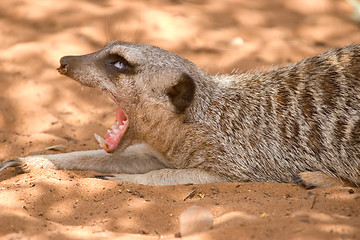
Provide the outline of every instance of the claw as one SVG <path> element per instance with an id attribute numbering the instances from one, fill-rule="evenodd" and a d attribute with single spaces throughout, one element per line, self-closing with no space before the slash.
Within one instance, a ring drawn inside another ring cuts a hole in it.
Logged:
<path id="1" fill-rule="evenodd" d="M 11 167 L 18 167 L 22 165 L 23 163 L 19 160 L 11 160 L 4 162 L 0 164 L 0 172 L 6 168 Z"/>
<path id="2" fill-rule="evenodd" d="M 110 180 L 107 178 L 111 177 L 114 177 L 114 175 L 95 175 L 94 178 L 105 180 Z"/>
<path id="3" fill-rule="evenodd" d="M 298 176 L 294 179 L 294 183 L 297 184 L 302 184 L 302 178 L 299 176 Z"/>

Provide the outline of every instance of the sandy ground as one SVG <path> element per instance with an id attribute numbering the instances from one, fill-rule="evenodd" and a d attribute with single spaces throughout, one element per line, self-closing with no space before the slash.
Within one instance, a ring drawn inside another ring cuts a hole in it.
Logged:
<path id="1" fill-rule="evenodd" d="M 83 54 L 100 49 L 107 41 L 115 39 L 153 44 L 187 57 L 211 73 L 225 73 L 236 69 L 240 72 L 256 69 L 267 69 L 277 65 L 284 65 L 322 52 L 328 49 L 360 41 L 360 27 L 352 19 L 352 7 L 344 0 L 271 0 L 225 0 L 221 1 L 199 0 L 124 1 L 108 0 L 101 1 L 67 0 L 60 1 L 2 0 L 0 7 L 0 160 L 5 161 L 16 157 L 39 153 L 52 154 L 57 152 L 44 149 L 55 144 L 65 146 L 60 152 L 94 149 L 99 148 L 93 137 L 94 131 L 102 135 L 115 120 L 115 105 L 99 91 L 81 86 L 74 81 L 59 75 L 56 70 L 59 58 L 64 55 Z M 188 207 L 198 205 L 210 210 L 214 217 L 214 225 L 211 230 L 191 235 L 189 239 L 360 239 L 360 188 L 331 188 L 307 190 L 294 184 L 266 183 L 230 183 L 157 187 L 112 182 L 92 178 L 94 172 L 47 170 L 37 170 L 19 175 L 11 168 L 0 173 L 0 239 L 174 239 L 179 230 L 179 216 Z M 193 196 L 183 200 L 192 191 Z"/>

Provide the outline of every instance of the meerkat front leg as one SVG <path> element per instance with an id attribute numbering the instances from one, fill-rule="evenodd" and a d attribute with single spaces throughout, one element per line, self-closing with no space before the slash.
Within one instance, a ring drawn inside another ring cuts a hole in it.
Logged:
<path id="1" fill-rule="evenodd" d="M 226 182 L 226 180 L 218 175 L 212 172 L 207 171 L 203 169 L 192 169 L 165 169 L 155 170 L 142 174 L 127 174 L 105 175 L 98 175 L 94 177 L 106 180 L 108 180 L 147 185 L 169 185 L 188 184 L 190 183 L 195 184 L 199 184 L 219 182 Z"/>
<path id="2" fill-rule="evenodd" d="M 146 144 L 137 144 L 129 147 L 122 152 L 110 154 L 105 152 L 104 150 L 98 150 L 82 151 L 67 153 L 48 155 L 44 155 L 30 156 L 4 162 L 5 163 L 0 164 L 0 171 L 8 167 L 19 167 L 23 172 L 27 172 L 34 168 L 48 168 L 74 170 L 90 170 L 105 173 L 143 173 L 158 169 L 172 167 L 167 163 L 166 159 Z"/>

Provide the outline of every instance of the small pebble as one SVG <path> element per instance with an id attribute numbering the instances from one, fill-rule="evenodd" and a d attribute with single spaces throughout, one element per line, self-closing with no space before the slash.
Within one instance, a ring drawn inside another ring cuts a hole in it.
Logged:
<path id="1" fill-rule="evenodd" d="M 180 219 L 180 232 L 182 237 L 187 236 L 191 234 L 206 231 L 212 228 L 213 222 L 213 216 L 210 211 L 202 207 L 196 206 L 192 206 L 188 208 L 181 214 Z"/>

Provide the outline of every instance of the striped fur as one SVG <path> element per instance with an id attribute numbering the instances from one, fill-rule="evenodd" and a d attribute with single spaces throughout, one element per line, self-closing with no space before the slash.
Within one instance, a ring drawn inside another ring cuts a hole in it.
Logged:
<path id="1" fill-rule="evenodd" d="M 247 181 L 268 181 L 289 182 L 295 179 L 299 172 L 308 171 L 321 171 L 331 176 L 359 184 L 360 168 L 360 44 L 333 50 L 325 53 L 299 62 L 295 64 L 261 73 L 248 73 L 230 76 L 216 76 L 220 87 L 213 95 L 207 111 L 197 114 L 205 114 L 203 123 L 211 130 L 211 138 L 218 140 L 216 144 L 223 145 L 220 163 L 222 175 L 232 181 L 240 180 Z"/>

